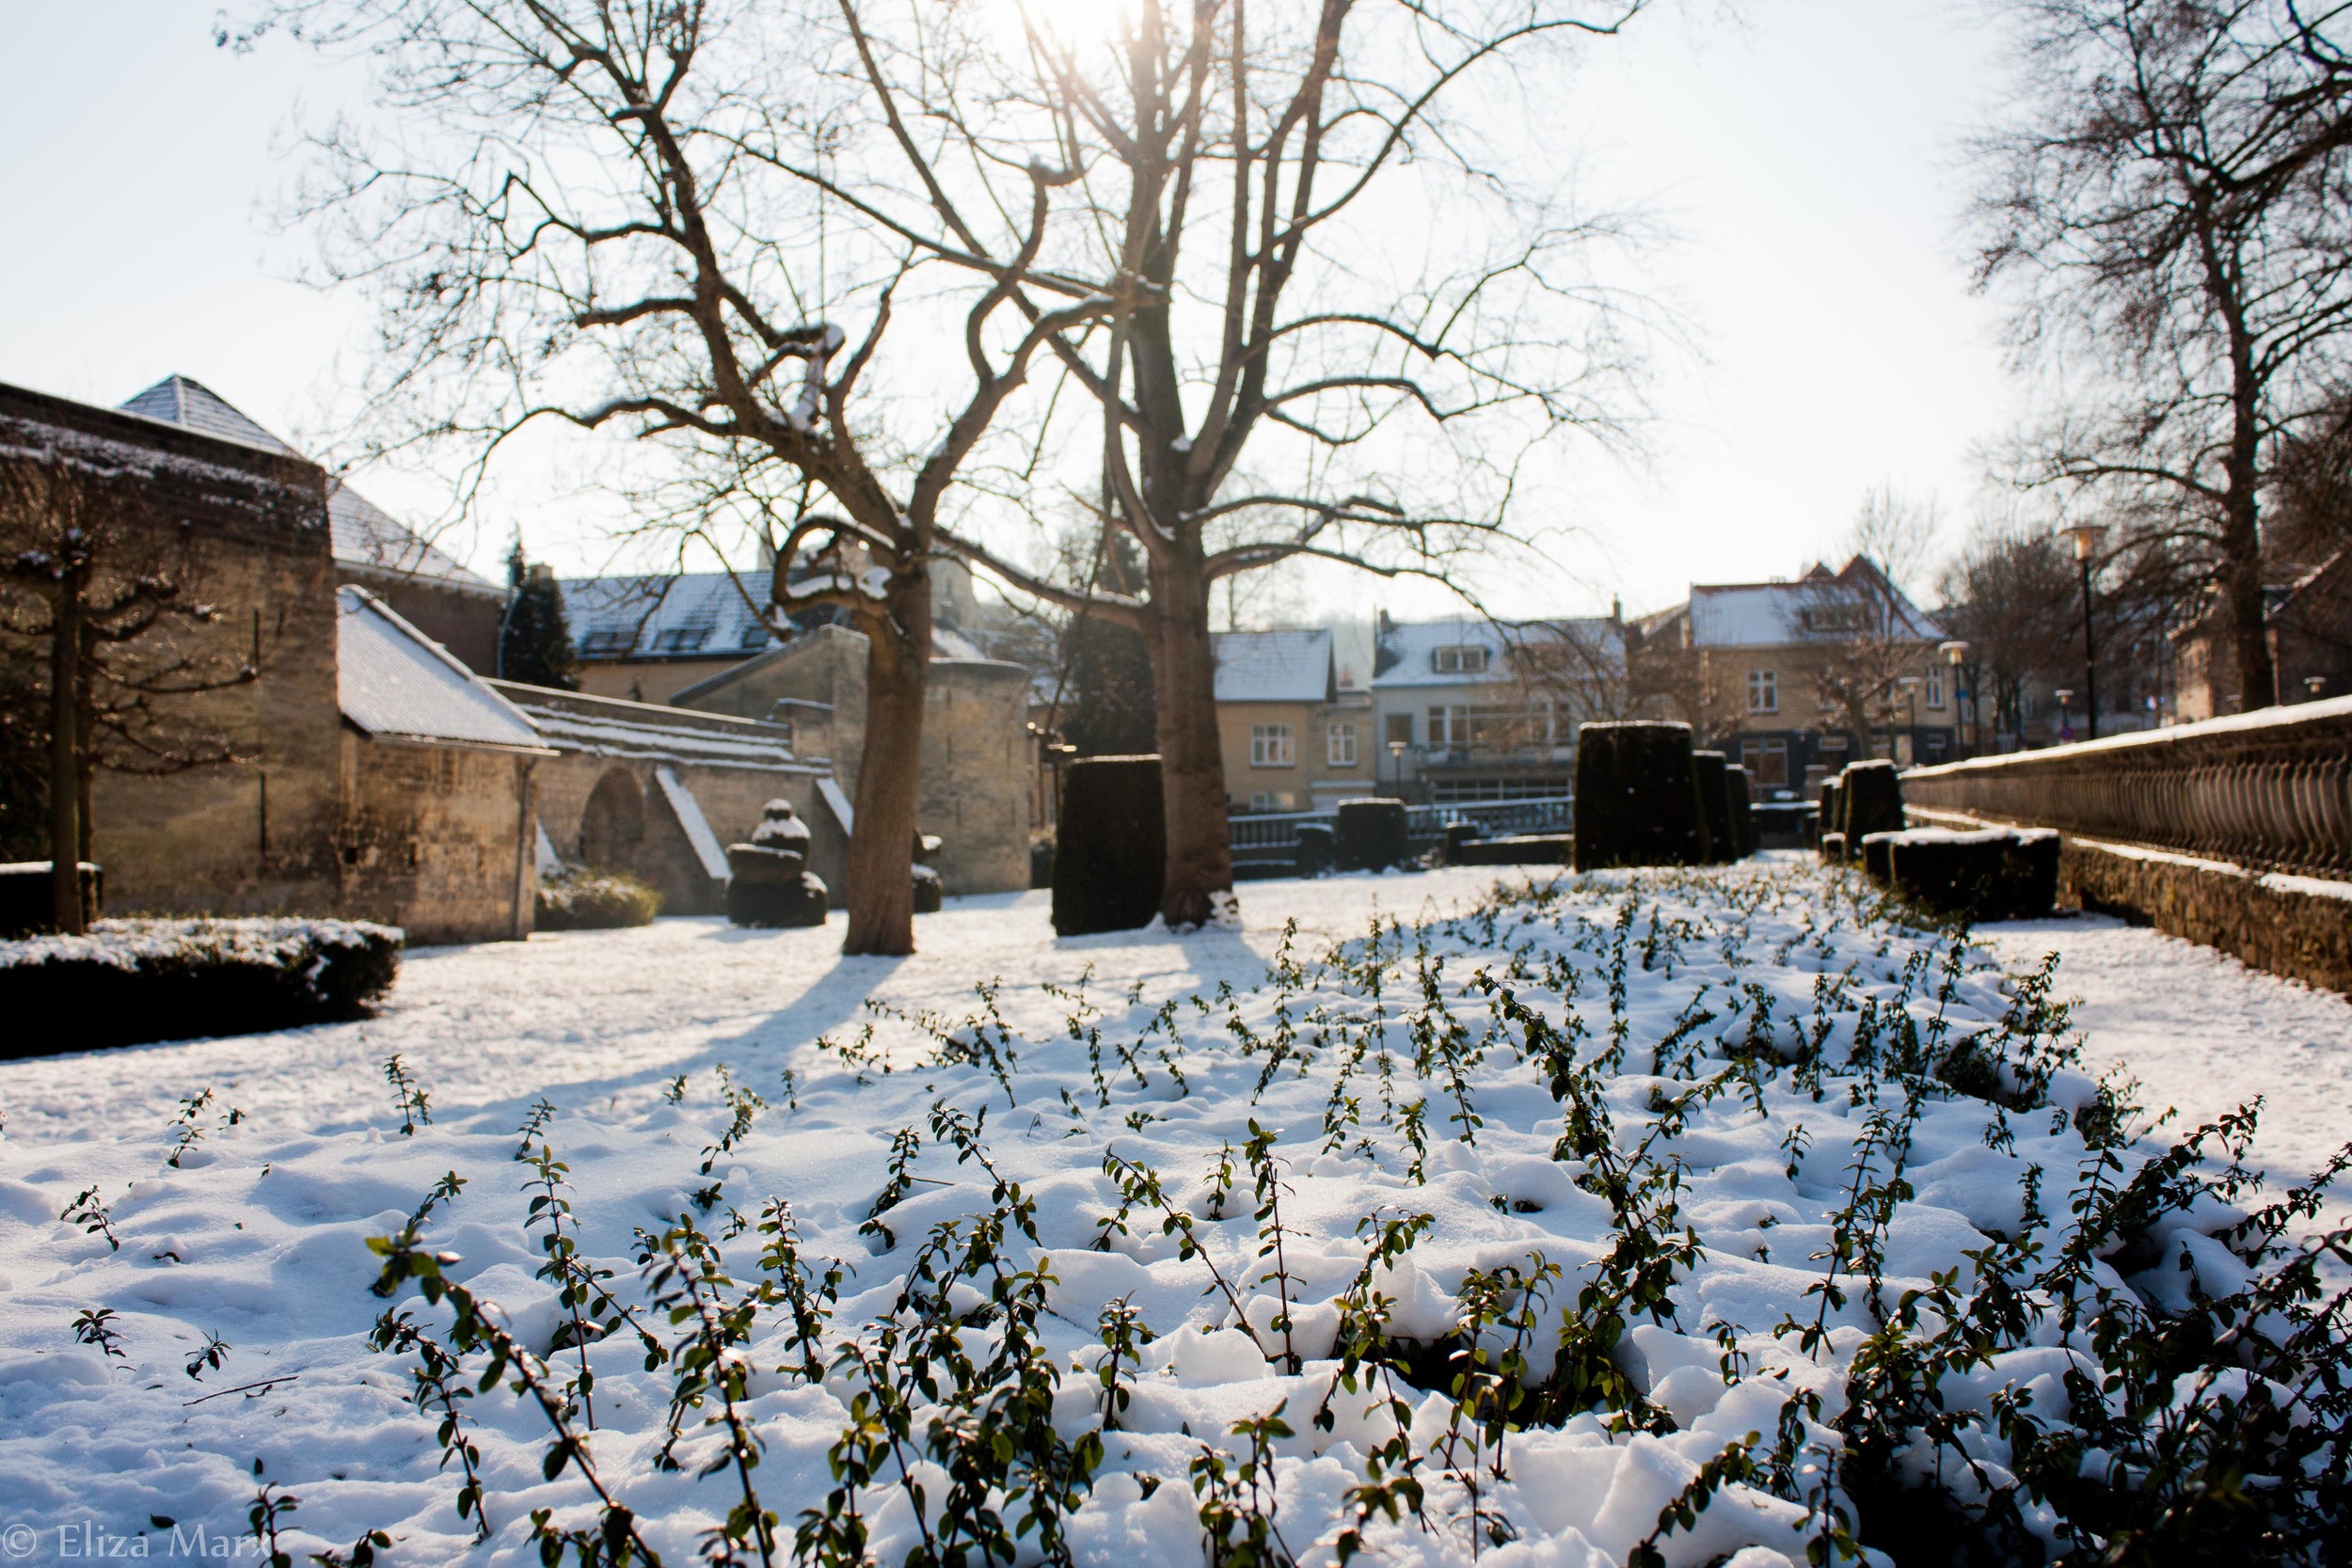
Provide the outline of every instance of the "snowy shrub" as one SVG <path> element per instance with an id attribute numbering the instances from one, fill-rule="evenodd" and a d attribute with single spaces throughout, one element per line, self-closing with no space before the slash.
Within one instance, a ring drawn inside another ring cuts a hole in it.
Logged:
<path id="1" fill-rule="evenodd" d="M 636 877 L 626 872 L 588 869 L 567 869 L 561 875 L 543 879 L 538 886 L 534 910 L 534 928 L 550 931 L 636 927 L 649 924 L 658 915 L 661 901 L 660 893 Z"/>
<path id="2" fill-rule="evenodd" d="M 262 1496 L 292 1552 L 540 1562 L 1272 1568 L 1368 1563 L 1781 1568 L 1799 1563 L 2332 1563 L 2348 1539 L 2346 1234 L 2312 1233 L 2328 1180 L 2266 1197 L 2244 1171 L 2250 1111 L 2167 1147 L 2140 1138 L 2127 1100 L 2081 1075 L 2050 968 L 2006 975 L 1953 932 L 1915 927 L 1853 879 L 1781 867 L 1528 880 L 1452 919 L 1377 920 L 1359 939 L 1308 957 L 1289 931 L 1256 986 L 981 980 L 965 1017 L 868 999 L 863 1023 L 765 1066 L 772 1098 L 731 1067 L 679 1076 L 627 1112 L 597 1101 L 463 1128 L 387 1062 L 400 1108 L 346 1163 L 405 1161 L 413 1192 L 396 1210 L 307 1139 L 258 1190 L 263 1202 L 343 1216 L 334 1247 L 283 1248 L 289 1282 L 349 1280 L 350 1237 L 373 1232 L 374 1362 L 307 1341 L 300 1376 L 337 1424 L 296 1478 L 276 1457 Z M 109 1377 L 109 1421 L 131 1422 L 160 1343 L 184 1360 L 201 1326 L 157 1320 L 152 1196 L 107 1207 L 93 1188 L 69 1212 L 86 1253 L 52 1330 L 76 1378 Z M 195 1426 L 176 1398 L 153 1420 L 227 1453 L 259 1452 L 254 1430 Z M 116 1348 L 73 1350 L 72 1306 Z"/>
<path id="3" fill-rule="evenodd" d="M 85 937 L 53 935 L 0 942 L 0 1013 L 21 1022 L 10 1031 L 14 1055 L 169 1039 L 246 1034 L 361 1016 L 395 979 L 403 936 L 399 929 L 363 922 L 257 917 L 99 921 Z"/>

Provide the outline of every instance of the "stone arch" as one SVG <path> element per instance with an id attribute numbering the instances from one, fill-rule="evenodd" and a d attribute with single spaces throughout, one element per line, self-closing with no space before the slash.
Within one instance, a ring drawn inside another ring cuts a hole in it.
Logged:
<path id="1" fill-rule="evenodd" d="M 616 767 L 608 769 L 596 784 L 582 811 L 579 850 L 580 861 L 586 865 L 620 869 L 634 867 L 645 832 L 645 808 L 643 789 L 630 768 Z"/>

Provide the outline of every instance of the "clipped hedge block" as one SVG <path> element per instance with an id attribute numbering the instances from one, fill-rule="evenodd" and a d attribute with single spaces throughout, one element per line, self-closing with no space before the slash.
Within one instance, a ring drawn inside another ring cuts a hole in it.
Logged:
<path id="1" fill-rule="evenodd" d="M 1753 856 L 1760 847 L 1754 813 L 1754 791 L 1752 776 L 1742 764 L 1729 764 L 1725 770 L 1725 786 L 1732 829 L 1733 858 L 1742 860 Z"/>
<path id="2" fill-rule="evenodd" d="M 1443 863 L 1450 865 L 1468 863 L 1460 858 L 1463 847 L 1485 836 L 1483 826 L 1475 821 L 1456 820 L 1444 825 Z"/>
<path id="3" fill-rule="evenodd" d="M 242 1035 L 361 1017 L 395 980 L 405 934 L 396 928 L 364 922 L 262 917 L 238 919 L 114 920 L 99 922 L 86 937 L 54 935 L 0 942 L 0 1013 L 18 1021 L 0 1054 L 27 1055 L 172 1039 Z"/>
<path id="4" fill-rule="evenodd" d="M 1157 916 L 1164 883 L 1166 852 L 1160 760 L 1157 755 L 1076 759 L 1064 767 L 1052 898 L 1052 922 L 1058 935 L 1069 936 L 1141 927 Z"/>
<path id="5" fill-rule="evenodd" d="M 1334 865 L 1336 835 L 1332 828 L 1322 823 L 1306 823 L 1299 826 L 1295 832 L 1294 866 L 1296 876 L 1316 877 L 1328 873 Z"/>
<path id="6" fill-rule="evenodd" d="M 1752 837 L 1756 848 L 1813 849 L 1818 844 L 1819 819 L 1816 808 L 1808 801 L 1765 801 L 1753 805 L 1750 817 Z"/>
<path id="7" fill-rule="evenodd" d="M 1832 864 L 1842 864 L 1845 860 L 1845 836 L 1840 832 L 1825 832 L 1820 835 L 1818 847 L 1821 860 Z"/>
<path id="8" fill-rule="evenodd" d="M 1846 768 L 1840 780 L 1841 823 L 1849 856 L 1859 855 L 1863 840 L 1872 833 L 1901 832 L 1905 825 L 1899 773 L 1894 762 L 1882 759 L 1852 764 Z"/>
<path id="9" fill-rule="evenodd" d="M 944 893 L 942 881 L 936 870 L 928 864 L 916 864 L 913 869 L 913 907 L 914 914 L 939 912 L 943 906 Z"/>
<path id="10" fill-rule="evenodd" d="M 1843 834 L 1842 794 L 1837 779 L 1832 778 L 1823 783 L 1816 826 L 1812 844 L 1824 861 L 1839 860 L 1843 855 L 1832 855 L 1828 840 L 1831 834 Z"/>
<path id="11" fill-rule="evenodd" d="M 1711 863 L 1726 863 L 1738 858 L 1728 794 L 1728 761 L 1724 752 L 1709 750 L 1695 750 L 1692 753 L 1693 773 L 1708 840 L 1708 861 Z"/>
<path id="12" fill-rule="evenodd" d="M 1900 835 L 1895 832 L 1879 832 L 1865 835 L 1861 842 L 1859 858 L 1866 876 L 1882 884 L 1886 884 L 1890 876 L 1888 847 L 1890 841 Z"/>
<path id="13" fill-rule="evenodd" d="M 733 924 L 762 927 L 806 927 L 825 925 L 830 893 L 824 881 L 805 868 L 811 832 L 788 801 L 780 799 L 768 801 L 750 842 L 731 845 L 724 849 L 730 871 L 725 911 Z"/>
<path id="14" fill-rule="evenodd" d="M 1341 802 L 1337 809 L 1334 834 L 1334 866 L 1341 871 L 1381 870 L 1406 865 L 1409 859 L 1407 809 L 1403 801 L 1382 799 L 1359 799 Z"/>
<path id="15" fill-rule="evenodd" d="M 546 931 L 629 927 L 647 925 L 660 913 L 660 893 L 628 873 L 573 870 L 540 881 L 534 899 L 534 929 Z"/>
<path id="16" fill-rule="evenodd" d="M 1573 841 L 1569 834 L 1526 834 L 1466 840 L 1457 851 L 1450 854 L 1449 863 L 1463 865 L 1566 864 L 1572 856 Z"/>
<path id="17" fill-rule="evenodd" d="M 40 861 L 0 864 L 0 938 L 24 937 L 56 930 L 50 880 L 54 861 Z M 96 863 L 81 862 L 78 866 L 85 926 L 97 921 L 103 901 L 103 870 Z"/>
<path id="18" fill-rule="evenodd" d="M 2061 836 L 2051 830 L 1912 831 L 1877 836 L 1885 841 L 1891 884 L 1898 895 L 1939 914 L 1964 917 L 1974 922 L 2042 918 L 2051 914 L 2058 890 Z"/>
<path id="19" fill-rule="evenodd" d="M 1623 866 L 1699 864 L 1708 860 L 1708 836 L 1692 758 L 1692 731 L 1688 724 L 1648 721 L 1592 722 L 1579 727 L 1573 834 L 1574 866 L 1579 870 Z"/>

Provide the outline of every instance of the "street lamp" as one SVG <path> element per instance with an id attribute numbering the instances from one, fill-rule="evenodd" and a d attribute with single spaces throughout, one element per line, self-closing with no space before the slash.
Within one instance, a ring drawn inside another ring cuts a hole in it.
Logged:
<path id="1" fill-rule="evenodd" d="M 2096 739 L 2095 651 L 2092 625 L 2091 569 L 2106 527 L 2103 525 L 2084 523 L 2071 526 L 2061 531 L 2070 538 L 2080 574 L 2083 607 L 2083 624 L 2085 657 L 2086 739 Z"/>
<path id="2" fill-rule="evenodd" d="M 1906 738 L 1911 741 L 1912 756 L 1907 760 L 1915 765 L 1917 760 L 1917 706 L 1919 690 L 1924 678 L 1916 675 L 1899 676 L 1898 684 L 1904 691 L 1907 702 Z"/>
<path id="3" fill-rule="evenodd" d="M 1938 651 L 1951 671 L 1953 684 L 1952 698 L 1956 720 L 1963 705 L 1973 700 L 1973 693 L 1964 693 L 1962 682 L 1966 658 L 1971 647 L 1965 640 L 1946 640 L 1938 645 Z M 1971 708 L 1971 716 L 1977 731 L 1977 750 L 1981 751 L 1980 713 Z M 1956 721 L 1954 728 L 1956 751 L 1960 729 Z"/>
<path id="4" fill-rule="evenodd" d="M 2328 678 L 2323 674 L 2314 674 L 2304 677 L 2302 682 L 2309 694 L 2308 700 L 2316 702 L 2323 697 Z"/>
<path id="5" fill-rule="evenodd" d="M 1400 798 L 1404 798 L 1404 783 L 1402 769 L 1402 759 L 1408 744 L 1406 740 L 1391 738 L 1387 743 L 1387 748 L 1391 757 L 1391 768 L 1392 777 Z"/>
<path id="6" fill-rule="evenodd" d="M 2057 689 L 2054 694 L 2060 705 L 2058 740 L 2070 741 L 2074 738 L 2068 712 L 2068 707 L 2074 693 L 2071 689 Z"/>

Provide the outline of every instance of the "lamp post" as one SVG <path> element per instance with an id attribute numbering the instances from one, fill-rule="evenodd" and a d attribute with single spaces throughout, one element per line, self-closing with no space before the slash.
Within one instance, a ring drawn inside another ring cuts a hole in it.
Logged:
<path id="1" fill-rule="evenodd" d="M 2068 715 L 2069 705 L 2074 693 L 2071 689 L 2057 689 L 2054 694 L 2060 705 L 2059 728 L 2058 737 L 2061 742 L 2071 742 L 2074 737 L 2071 722 Z"/>
<path id="2" fill-rule="evenodd" d="M 1917 708 L 1919 689 L 1923 683 L 1923 677 L 1915 675 L 1899 676 L 1897 685 L 1903 690 L 1907 701 L 1906 737 L 1911 743 L 1911 755 L 1906 761 L 1906 765 L 1915 765 L 1917 761 Z"/>
<path id="3" fill-rule="evenodd" d="M 1396 790 L 1396 798 L 1405 799 L 1404 783 L 1402 769 L 1402 758 L 1407 748 L 1407 741 L 1391 739 L 1387 742 L 1387 749 L 1391 754 L 1392 778 Z"/>
<path id="4" fill-rule="evenodd" d="M 1963 674 L 1970 645 L 1966 641 L 1954 639 L 1940 642 L 1938 649 L 1951 672 L 1953 685 L 1952 697 L 1955 718 L 1954 734 L 1955 751 L 1959 750 L 1959 731 L 1958 717 L 1963 705 L 1969 699 L 1962 685 Z M 1978 750 L 1981 751 L 1980 738 L 1980 715 L 1976 715 L 1978 732 Z"/>
<path id="5" fill-rule="evenodd" d="M 2105 525 L 2086 524 L 2074 525 L 2062 531 L 2070 538 L 2080 573 L 2083 610 L 2085 666 L 2086 739 L 2097 739 L 2095 672 L 2095 646 L 2093 639 L 2091 573 L 2093 562 L 2106 531 Z"/>

